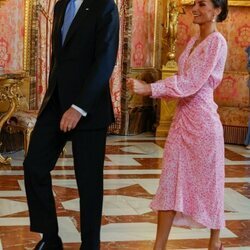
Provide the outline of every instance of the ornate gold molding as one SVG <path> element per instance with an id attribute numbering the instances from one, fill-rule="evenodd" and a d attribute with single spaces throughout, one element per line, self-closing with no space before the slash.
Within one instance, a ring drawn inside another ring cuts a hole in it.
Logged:
<path id="1" fill-rule="evenodd" d="M 229 0 L 228 2 L 229 6 L 250 6 L 250 1 L 248 0 Z M 181 1 L 183 5 L 189 5 L 193 4 L 194 0 L 183 0 Z"/>
<path id="2" fill-rule="evenodd" d="M 30 71 L 30 64 L 31 46 L 31 27 L 32 15 L 32 11 L 33 1 L 31 0 L 26 0 L 25 3 L 25 8 L 24 33 L 24 37 L 23 62 L 23 68 L 25 72 Z"/>
<path id="3" fill-rule="evenodd" d="M 0 0 L 0 7 L 3 3 L 7 0 Z"/>
<path id="4" fill-rule="evenodd" d="M 249 0 L 245 1 L 239 0 L 232 0 L 234 1 L 230 0 L 229 1 L 229 6 L 250 6 L 250 1 Z"/>
<path id="5" fill-rule="evenodd" d="M 194 0 L 183 0 L 181 1 L 183 5 L 190 5 L 194 3 Z"/>
<path id="6" fill-rule="evenodd" d="M 155 21 L 154 28 L 155 32 L 154 37 L 154 45 L 153 62 L 153 68 L 159 68 L 160 65 L 159 58 L 161 58 L 161 50 L 159 49 L 160 47 L 160 42 L 161 42 L 159 38 L 160 38 L 160 33 L 161 31 L 159 23 L 161 22 L 162 18 L 160 10 L 162 5 L 162 1 L 155 0 Z"/>

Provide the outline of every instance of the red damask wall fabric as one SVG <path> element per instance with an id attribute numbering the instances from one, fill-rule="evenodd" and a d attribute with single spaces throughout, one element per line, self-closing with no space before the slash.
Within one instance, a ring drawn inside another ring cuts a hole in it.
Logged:
<path id="1" fill-rule="evenodd" d="M 218 23 L 218 29 L 223 35 L 226 39 L 228 44 L 228 48 L 229 48 L 227 61 L 225 71 L 242 71 L 247 72 L 246 67 L 247 59 L 246 55 L 245 48 L 250 45 L 250 17 L 249 13 L 250 9 L 249 7 L 230 7 L 229 11 L 229 15 L 227 19 L 222 23 Z M 193 17 L 191 13 L 190 7 L 186 7 L 186 15 L 180 15 L 178 28 L 177 49 L 177 57 L 181 54 L 190 38 L 196 31 L 197 26 L 192 24 Z"/>
<path id="2" fill-rule="evenodd" d="M 11 70 L 23 70 L 23 64 L 24 32 L 24 10 L 25 0 L 9 0 L 1 5 L 0 12 L 0 67 Z"/>

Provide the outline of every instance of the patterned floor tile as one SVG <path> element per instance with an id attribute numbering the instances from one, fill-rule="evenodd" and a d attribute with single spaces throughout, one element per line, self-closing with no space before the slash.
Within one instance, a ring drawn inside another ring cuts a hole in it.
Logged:
<path id="1" fill-rule="evenodd" d="M 156 229 L 156 214 L 148 207 L 156 191 L 160 177 L 162 157 L 165 138 L 156 138 L 149 133 L 136 136 L 109 136 L 107 140 L 104 174 L 104 205 L 102 223 L 102 236 L 101 250 L 152 250 Z M 225 207 L 226 227 L 221 234 L 221 238 L 226 250 L 250 250 L 250 153 L 243 146 L 225 145 L 226 158 L 225 163 L 226 176 L 225 183 Z M 40 238 L 39 234 L 29 232 L 29 222 L 23 178 L 23 150 L 11 155 L 13 159 L 10 166 L 0 166 L 0 250 L 31 250 Z M 79 204 L 78 193 L 74 173 L 71 145 L 69 142 L 66 147 L 66 155 L 59 158 L 55 168 L 52 172 L 53 188 L 57 208 L 60 232 L 64 242 L 64 248 L 70 250 L 78 250 L 80 245 Z M 174 250 L 183 249 L 194 250 L 205 249 L 208 244 L 209 230 L 203 229 L 190 229 L 172 228 L 167 249 Z"/>

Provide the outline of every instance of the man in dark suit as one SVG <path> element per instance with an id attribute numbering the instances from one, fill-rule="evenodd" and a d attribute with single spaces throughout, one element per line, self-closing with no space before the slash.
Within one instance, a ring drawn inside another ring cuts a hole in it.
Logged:
<path id="1" fill-rule="evenodd" d="M 50 172 L 54 167 L 66 141 L 71 140 L 76 178 L 80 199 L 80 216 L 82 245 L 80 249 L 91 250 L 100 249 L 100 234 L 103 194 L 103 165 L 104 159 L 107 127 L 114 121 L 113 111 L 109 87 L 109 81 L 116 59 L 118 46 L 119 28 L 119 17 L 117 7 L 113 0 L 60 0 L 55 4 L 52 37 L 52 55 L 49 82 L 48 88 L 33 131 L 28 152 L 24 162 L 25 185 L 30 216 L 31 231 L 42 233 L 43 237 L 34 249 L 45 250 L 63 249 L 62 241 L 58 235 L 58 226 L 55 203 L 53 195 Z"/>

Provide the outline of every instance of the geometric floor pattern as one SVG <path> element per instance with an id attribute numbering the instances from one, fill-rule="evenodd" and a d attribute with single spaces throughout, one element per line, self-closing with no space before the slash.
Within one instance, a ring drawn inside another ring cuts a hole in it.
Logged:
<path id="1" fill-rule="evenodd" d="M 101 250 L 152 250 L 156 229 L 156 214 L 148 207 L 157 188 L 161 171 L 161 162 L 165 138 L 157 138 L 148 133 L 136 136 L 109 136 L 107 140 L 104 174 L 104 202 L 101 235 Z M 221 233 L 221 238 L 226 250 L 250 250 L 250 150 L 246 150 L 243 146 L 225 145 L 225 166 L 226 172 L 225 187 L 225 205 L 226 227 Z M 29 231 L 29 221 L 24 187 L 22 163 L 24 158 L 22 150 L 10 155 L 12 159 L 11 166 L 0 166 L 0 250 L 28 250 L 33 249 L 35 244 L 40 239 L 40 235 Z M 64 244 L 64 249 L 74 250 L 79 249 L 80 242 L 79 223 L 79 202 L 73 166 L 73 162 L 70 143 L 68 143 L 66 155 L 58 160 L 55 168 L 52 172 L 53 184 L 53 190 L 56 202 L 60 231 Z M 171 231 L 168 249 L 183 249 L 206 249 L 209 236 L 209 230 L 203 229 L 186 229 L 175 227 Z"/>

